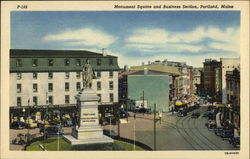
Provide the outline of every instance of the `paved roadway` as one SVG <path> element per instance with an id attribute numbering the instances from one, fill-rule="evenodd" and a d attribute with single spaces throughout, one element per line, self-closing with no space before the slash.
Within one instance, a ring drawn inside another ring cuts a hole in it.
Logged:
<path id="1" fill-rule="evenodd" d="M 208 130 L 205 124 L 207 122 L 207 118 L 201 117 L 201 116 L 197 119 L 191 117 L 192 111 L 187 116 L 183 117 L 178 117 L 175 115 L 167 115 L 165 114 L 161 123 L 157 122 L 156 143 L 156 149 L 159 150 L 234 150 L 235 148 L 230 144 L 229 144 L 228 140 L 224 140 L 220 137 L 215 135 L 213 131 Z M 136 136 L 137 140 L 143 142 L 153 148 L 153 133 L 152 129 L 147 131 L 137 131 Z M 202 115 L 207 109 L 207 107 L 200 107 L 199 110 L 194 110 L 193 112 L 199 111 Z"/>
<path id="2" fill-rule="evenodd" d="M 175 115 L 167 114 L 163 114 L 161 125 L 158 121 L 156 128 L 157 128 L 156 147 L 157 150 L 236 150 L 231 144 L 229 144 L 228 140 L 224 140 L 220 137 L 215 135 L 213 131 L 209 131 L 205 125 L 207 118 L 201 117 L 197 119 L 191 118 L 192 111 L 187 116 L 183 117 L 178 117 Z M 129 123 L 125 123 L 120 125 L 120 136 L 127 138 L 134 139 L 134 135 L 137 140 L 146 144 L 153 148 L 153 114 L 137 114 L 135 120 L 133 115 L 130 111 Z M 17 134 L 22 132 L 26 133 L 27 129 L 20 130 L 16 130 L 10 129 L 10 142 Z M 10 150 L 20 150 L 24 147 L 22 146 L 10 144 Z M 199 110 L 193 110 L 198 111 L 202 114 L 206 111 L 207 107 L 200 107 Z M 39 131 L 37 127 L 36 129 L 30 130 L 30 133 L 39 135 Z M 70 134 L 72 128 L 64 128 L 64 132 L 67 134 Z M 112 125 L 111 128 L 113 131 L 118 132 L 118 128 L 117 125 Z M 111 126 L 107 125 L 102 127 L 108 131 Z"/>

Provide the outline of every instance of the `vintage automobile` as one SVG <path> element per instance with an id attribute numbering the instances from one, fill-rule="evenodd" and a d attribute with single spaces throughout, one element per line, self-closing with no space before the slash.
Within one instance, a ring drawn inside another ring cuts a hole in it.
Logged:
<path id="1" fill-rule="evenodd" d="M 15 121 L 11 123 L 10 126 L 11 129 L 24 129 L 27 125 L 23 122 L 17 121 Z"/>
<path id="2" fill-rule="evenodd" d="M 45 126 L 44 130 L 44 134 L 46 138 L 49 137 L 51 137 L 59 135 L 63 135 L 64 133 L 64 131 L 61 126 L 57 125 L 58 126 L 52 125 L 54 126 L 50 126 L 46 128 Z"/>
<path id="3" fill-rule="evenodd" d="M 197 118 L 201 115 L 200 114 L 199 112 L 194 112 L 193 114 L 192 112 L 191 118 Z"/>
<path id="4" fill-rule="evenodd" d="M 220 136 L 224 129 L 221 127 L 217 127 L 214 129 L 214 133 L 218 136 Z"/>
<path id="5" fill-rule="evenodd" d="M 234 134 L 233 133 L 231 130 L 223 130 L 220 136 L 221 136 L 223 140 L 226 139 L 232 138 Z"/>
<path id="6" fill-rule="evenodd" d="M 235 147 L 239 148 L 240 146 L 240 136 L 235 136 L 237 137 L 233 137 L 229 139 L 229 143 L 233 145 Z"/>
<path id="7" fill-rule="evenodd" d="M 217 127 L 215 122 L 213 121 L 210 121 L 204 125 L 208 127 L 207 128 L 210 130 L 213 130 Z"/>
<path id="8" fill-rule="evenodd" d="M 18 145 L 22 145 L 27 143 L 28 139 L 29 139 L 30 142 L 34 137 L 35 139 L 36 135 L 37 134 L 32 134 L 18 133 L 16 138 L 12 140 L 12 144 Z"/>
<path id="9" fill-rule="evenodd" d="M 12 144 L 18 145 L 22 145 L 26 143 L 26 139 L 24 138 L 26 138 L 26 134 L 19 133 L 19 135 L 18 133 L 16 138 L 12 140 Z"/>
<path id="10" fill-rule="evenodd" d="M 188 111 L 185 109 L 181 110 L 179 110 L 177 114 L 178 117 L 182 117 L 186 116 Z"/>

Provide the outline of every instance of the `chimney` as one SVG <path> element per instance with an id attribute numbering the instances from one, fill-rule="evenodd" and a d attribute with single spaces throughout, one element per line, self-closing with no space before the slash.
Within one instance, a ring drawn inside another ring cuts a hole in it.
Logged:
<path id="1" fill-rule="evenodd" d="M 103 56 L 107 56 L 107 53 L 105 52 L 105 48 L 102 48 L 102 52 Z"/>
<path id="2" fill-rule="evenodd" d="M 142 62 L 142 66 L 144 66 L 144 62 Z"/>
<path id="3" fill-rule="evenodd" d="M 152 64 L 150 62 L 150 61 L 148 61 L 148 65 Z"/>

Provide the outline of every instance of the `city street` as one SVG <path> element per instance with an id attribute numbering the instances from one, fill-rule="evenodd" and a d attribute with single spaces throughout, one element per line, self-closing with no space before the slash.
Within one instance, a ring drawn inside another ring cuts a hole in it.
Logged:
<path id="1" fill-rule="evenodd" d="M 187 116 L 183 117 L 177 117 L 175 113 L 175 115 L 169 114 L 163 114 L 163 117 L 161 123 L 157 122 L 156 131 L 156 150 L 234 150 L 235 148 L 230 144 L 229 144 L 228 140 L 224 140 L 220 137 L 215 135 L 213 131 L 208 130 L 205 124 L 209 120 L 207 118 L 201 117 L 203 113 L 208 109 L 204 106 L 192 112 L 198 111 L 202 114 L 198 119 L 191 118 L 192 111 Z M 135 134 L 136 140 L 141 142 L 153 148 L 154 148 L 153 127 L 153 114 L 137 114 L 136 118 L 135 129 Z M 130 112 L 129 124 L 121 124 L 120 131 L 120 136 L 127 138 L 134 139 L 134 116 Z M 117 126 L 112 126 L 112 129 L 117 132 Z M 109 130 L 108 124 L 105 129 Z"/>
<path id="2" fill-rule="evenodd" d="M 178 117 L 176 114 L 172 115 L 171 113 L 163 113 L 162 122 L 158 121 L 156 125 L 156 150 L 236 150 L 231 144 L 229 144 L 228 140 L 224 140 L 220 137 L 215 135 L 213 131 L 208 130 L 205 124 L 208 120 L 207 118 L 201 116 L 207 109 L 208 108 L 202 105 L 199 109 L 189 112 L 187 116 L 182 117 Z M 149 146 L 153 149 L 154 148 L 153 127 L 153 114 L 136 114 L 136 119 L 134 119 L 134 113 L 130 112 L 129 122 L 127 123 L 120 124 L 120 136 L 125 138 L 134 139 L 134 134 L 136 139 L 136 140 L 141 142 Z M 27 129 L 17 130 L 10 129 L 10 141 L 15 138 L 18 133 L 27 133 Z M 10 144 L 10 150 L 22 150 L 24 146 Z M 192 112 L 197 112 L 198 110 L 201 114 L 200 117 L 196 119 L 191 117 Z M 39 137 L 39 129 L 37 128 L 35 129 L 31 129 L 30 132 L 32 134 L 37 134 Z M 71 127 L 64 127 L 65 134 L 71 134 Z M 118 133 L 118 125 L 111 125 L 111 129 L 117 133 Z M 110 124 L 102 127 L 107 130 L 110 130 Z M 155 117 L 158 118 L 158 116 Z"/>

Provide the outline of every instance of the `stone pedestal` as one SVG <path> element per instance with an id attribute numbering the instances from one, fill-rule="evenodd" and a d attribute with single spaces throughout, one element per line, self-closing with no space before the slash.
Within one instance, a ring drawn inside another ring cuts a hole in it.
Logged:
<path id="1" fill-rule="evenodd" d="M 73 145 L 85 144 L 106 143 L 114 142 L 113 141 L 113 139 L 104 135 L 103 130 L 99 124 L 98 107 L 98 102 L 99 98 L 96 94 L 92 89 L 86 89 L 77 95 L 77 103 L 79 110 L 79 127 L 75 126 L 72 130 L 72 134 L 70 135 L 64 135 L 64 139 L 68 142 Z"/>

